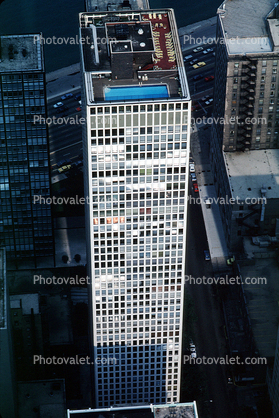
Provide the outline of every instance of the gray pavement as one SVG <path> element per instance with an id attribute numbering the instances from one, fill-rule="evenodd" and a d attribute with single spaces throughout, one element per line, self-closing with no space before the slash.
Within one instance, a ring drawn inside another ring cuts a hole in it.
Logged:
<path id="1" fill-rule="evenodd" d="M 214 17 L 201 21 L 195 23 L 184 27 L 179 28 L 178 30 L 181 46 L 183 52 L 204 44 L 214 45 L 216 41 L 216 30 L 217 18 L 215 15 Z"/>
<path id="2" fill-rule="evenodd" d="M 74 92 L 80 90 L 81 82 L 80 68 L 80 64 L 78 63 L 46 74 L 46 84 L 47 100 L 51 100 L 57 97 L 62 95 L 66 92 Z"/>
<path id="3" fill-rule="evenodd" d="M 218 204 L 212 203 L 209 209 L 204 202 L 209 198 L 213 201 L 217 202 L 217 196 L 214 184 L 209 158 L 209 145 L 211 128 L 204 131 L 202 125 L 198 125 L 199 129 L 197 129 L 197 124 L 191 136 L 191 150 L 193 158 L 195 162 L 196 175 L 199 188 L 199 196 L 204 219 L 208 243 L 213 269 L 215 272 L 226 268 L 226 261 L 228 253 L 220 212 Z"/>

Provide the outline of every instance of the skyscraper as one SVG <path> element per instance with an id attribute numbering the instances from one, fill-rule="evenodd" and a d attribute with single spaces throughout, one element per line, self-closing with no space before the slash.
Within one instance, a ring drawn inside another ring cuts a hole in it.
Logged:
<path id="1" fill-rule="evenodd" d="M 1 143 L 0 152 L 0 194 L 1 204 L 0 221 L 1 245 L 5 246 L 8 260 L 19 260 L 26 257 L 36 263 L 38 257 L 53 255 L 53 238 L 50 205 L 34 204 L 33 199 L 34 195 L 50 196 L 49 163 L 47 133 L 46 125 L 34 123 L 34 115 L 40 115 L 45 116 L 46 108 L 45 78 L 42 46 L 39 41 L 39 35 L 10 35 L 0 37 L 0 139 Z"/>
<path id="2" fill-rule="evenodd" d="M 219 205 L 228 247 L 233 252 L 241 251 L 244 236 L 251 236 L 263 234 L 274 235 L 278 216 L 278 194 L 276 178 L 279 142 L 279 113 L 278 90 L 279 41 L 277 28 L 279 7 L 273 0 L 261 1 L 242 0 L 242 2 L 225 0 L 217 10 L 217 31 L 216 66 L 218 70 L 215 77 L 213 119 L 211 150 L 212 169 L 218 197 L 235 200 L 235 204 Z"/>
<path id="3" fill-rule="evenodd" d="M 6 258 L 5 249 L 0 248 L 0 344 L 1 342 L 0 351 L 0 365 L 1 369 L 0 384 L 0 417 L 5 418 L 9 417 L 13 418 L 17 415 L 16 398 L 16 389 L 15 372 L 13 355 L 12 338 L 9 303 L 9 295 L 6 274 Z"/>
<path id="4" fill-rule="evenodd" d="M 183 303 L 183 282 L 185 258 L 189 141 L 190 129 L 190 98 L 173 9 L 162 10 L 80 13 L 80 29 L 83 91 L 82 97 L 85 122 L 83 130 L 85 195 L 89 203 L 86 208 L 88 269 L 91 279 L 91 293 L 92 341 L 96 406 L 103 407 L 118 404 L 179 402 L 180 393 Z"/>
<path id="5" fill-rule="evenodd" d="M 279 148 L 279 116 L 277 110 L 278 82 L 277 77 L 279 50 L 279 40 L 277 32 L 277 26 L 279 9 L 278 4 L 271 0 L 265 1 L 257 0 L 252 3 L 250 0 L 245 0 L 241 2 L 225 0 L 217 11 L 217 38 L 216 61 L 218 70 L 216 76 L 214 94 L 214 116 L 220 118 L 226 116 L 229 123 L 216 123 L 216 135 L 218 139 L 218 146 L 223 146 L 223 151 L 245 151 L 257 149 Z"/>

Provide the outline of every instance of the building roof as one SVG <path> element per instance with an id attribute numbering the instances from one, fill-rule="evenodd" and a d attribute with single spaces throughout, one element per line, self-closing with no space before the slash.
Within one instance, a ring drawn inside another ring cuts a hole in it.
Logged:
<path id="1" fill-rule="evenodd" d="M 135 406 L 123 407 L 115 407 L 99 409 L 91 409 L 75 411 L 68 410 L 68 418 L 137 418 L 169 418 L 170 416 L 173 418 L 198 418 L 198 415 L 195 400 L 194 402 L 174 404 L 158 405 Z"/>
<path id="2" fill-rule="evenodd" d="M 265 197 L 268 199 L 279 198 L 279 149 L 272 149 L 268 150 L 256 150 L 244 152 L 224 152 L 224 158 L 233 198 L 239 198 L 239 200 L 243 200 L 247 198 L 258 198 L 262 197 L 261 190 L 264 184 L 266 189 L 266 193 Z"/>
<path id="3" fill-rule="evenodd" d="M 80 13 L 80 32 L 83 70 L 86 75 L 85 79 L 88 104 L 107 100 L 104 92 L 109 87 L 135 87 L 165 84 L 168 89 L 168 99 L 174 99 L 189 98 L 189 93 L 184 65 L 174 16 L 172 8 L 164 10 L 130 11 L 111 12 Z M 155 95 L 150 99 L 159 97 Z"/>
<path id="4" fill-rule="evenodd" d="M 268 39 L 268 27 L 266 19 L 273 9 L 275 4 L 275 0 L 225 0 L 218 9 L 217 14 L 218 12 L 220 18 L 227 44 L 229 53 L 234 54 L 266 52 L 272 52 L 272 46 Z M 230 44 L 227 41 L 231 39 L 238 39 L 239 43 L 237 46 L 236 43 Z"/>
<path id="5" fill-rule="evenodd" d="M 0 36 L 0 72 L 33 71 L 37 70 L 42 71 L 44 67 L 42 48 L 40 40 L 41 39 L 40 34 L 30 34 L 26 35 L 14 35 Z"/>
<path id="6" fill-rule="evenodd" d="M 17 309 L 22 308 L 22 314 L 25 315 L 30 315 L 33 310 L 33 314 L 38 314 L 40 313 L 39 306 L 39 297 L 38 293 L 33 293 L 35 294 L 26 294 L 10 295 L 10 308 L 13 309 Z"/>
<path id="7" fill-rule="evenodd" d="M 86 11 L 88 12 L 105 11 L 115 11 L 123 9 L 129 9 L 134 10 L 147 9 L 149 8 L 149 4 L 148 0 L 113 0 L 110 3 L 106 0 L 86 0 Z"/>
<path id="8" fill-rule="evenodd" d="M 64 379 L 51 379 L 47 380 L 23 381 L 17 383 L 18 407 L 18 412 L 19 416 L 23 416 L 33 418 L 39 417 L 44 418 L 54 417 L 59 418 L 65 418 L 66 409 L 65 383 Z"/>

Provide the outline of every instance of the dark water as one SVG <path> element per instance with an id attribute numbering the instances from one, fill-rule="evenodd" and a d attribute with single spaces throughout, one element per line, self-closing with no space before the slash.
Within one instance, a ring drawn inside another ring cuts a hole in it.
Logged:
<path id="1" fill-rule="evenodd" d="M 78 13 L 84 11 L 84 0 L 5 0 L 0 6 L 0 35 L 11 34 L 36 33 L 42 32 L 43 36 L 48 42 L 54 36 L 57 38 L 67 38 L 74 39 L 78 34 Z M 159 0 L 150 0 L 150 8 L 166 8 L 171 7 L 175 10 L 178 27 L 184 26 L 200 20 L 206 19 L 215 15 L 217 7 L 222 3 L 222 0 Z M 62 45 L 49 44 L 44 47 L 46 70 L 48 72 L 73 64 L 79 61 L 79 48 L 77 44 L 71 45 L 63 43 Z"/>

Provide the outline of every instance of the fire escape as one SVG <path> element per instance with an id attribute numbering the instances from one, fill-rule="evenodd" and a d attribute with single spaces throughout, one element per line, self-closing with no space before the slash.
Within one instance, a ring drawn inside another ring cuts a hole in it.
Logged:
<path id="1" fill-rule="evenodd" d="M 236 148 L 239 151 L 245 151 L 250 150 L 251 146 L 252 136 L 252 124 L 246 124 L 246 118 L 253 118 L 253 113 L 255 98 L 256 72 L 256 68 L 255 61 L 250 61 L 242 65 L 242 73 L 240 89 L 239 114 L 239 125 L 237 133 L 237 137 Z"/>

